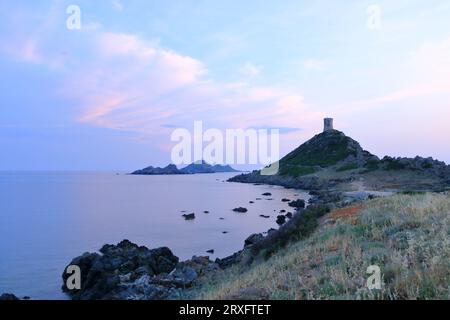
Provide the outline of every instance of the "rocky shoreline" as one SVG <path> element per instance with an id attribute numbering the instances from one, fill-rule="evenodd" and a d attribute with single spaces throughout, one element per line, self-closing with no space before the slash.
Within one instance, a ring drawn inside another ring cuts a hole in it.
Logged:
<path id="1" fill-rule="evenodd" d="M 281 226 L 279 230 L 271 229 L 264 233 L 250 235 L 245 241 L 243 249 L 230 256 L 213 261 L 207 256 L 195 256 L 188 260 L 180 262 L 178 257 L 167 247 L 152 249 L 132 243 L 128 240 L 124 240 L 116 245 L 106 244 L 97 253 L 86 253 L 73 259 L 65 269 L 62 275 L 63 284 L 62 289 L 71 299 L 78 300 L 167 300 L 190 299 L 195 289 L 208 277 L 213 277 L 218 273 L 239 263 L 249 264 L 255 247 L 262 246 L 272 238 L 277 238 L 279 233 L 290 228 L 290 224 L 308 208 L 304 200 L 300 199 L 288 202 L 294 211 L 278 215 L 277 220 Z M 327 204 L 331 207 L 343 205 L 345 198 L 342 193 L 335 193 L 312 191 L 309 203 L 311 207 Z M 71 265 L 80 266 L 81 276 L 81 290 L 69 290 L 66 285 L 70 274 L 65 271 Z"/>

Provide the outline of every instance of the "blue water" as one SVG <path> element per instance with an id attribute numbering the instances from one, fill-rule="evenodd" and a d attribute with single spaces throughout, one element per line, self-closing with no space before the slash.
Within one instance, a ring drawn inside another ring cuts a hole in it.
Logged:
<path id="1" fill-rule="evenodd" d="M 242 249 L 244 240 L 252 233 L 266 231 L 272 227 L 276 228 L 275 220 L 277 213 L 273 210 L 289 209 L 286 203 L 281 202 L 282 198 L 307 198 L 307 193 L 276 187 L 223 182 L 234 174 L 225 173 L 217 174 L 166 176 L 136 176 L 112 173 L 74 172 L 0 172 L 0 293 L 11 292 L 19 296 L 30 296 L 34 299 L 67 299 L 61 291 L 61 273 L 72 258 L 88 251 L 96 251 L 105 243 L 115 243 L 127 239 L 150 248 L 167 246 L 182 259 L 187 259 L 195 255 L 207 255 L 206 250 L 215 249 L 215 254 L 211 258 L 224 257 Z M 181 216 L 184 210 L 188 213 L 195 212 L 197 217 L 194 221 L 185 221 Z M 265 200 L 255 201 L 263 192 L 271 192 L 273 201 Z M 250 211 L 244 214 L 231 212 L 237 206 L 247 207 Z M 272 215 L 270 219 L 259 218 L 259 214 Z M 248 204 L 251 199 L 256 204 Z M 205 214 L 205 209 L 211 213 Z"/>

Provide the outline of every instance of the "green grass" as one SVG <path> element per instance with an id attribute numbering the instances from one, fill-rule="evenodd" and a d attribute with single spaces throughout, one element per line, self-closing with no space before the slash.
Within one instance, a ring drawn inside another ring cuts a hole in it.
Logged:
<path id="1" fill-rule="evenodd" d="M 317 171 L 314 167 L 296 166 L 289 166 L 285 165 L 281 167 L 280 168 L 279 174 L 285 176 L 299 177 L 314 173 Z"/>
<path id="2" fill-rule="evenodd" d="M 344 165 L 336 169 L 337 172 L 341 172 L 353 170 L 358 169 L 358 165 L 355 163 L 350 164 Z"/>
<path id="3" fill-rule="evenodd" d="M 250 299 L 450 299 L 450 194 L 427 194 L 410 195 L 400 194 L 391 197 L 371 200 L 365 203 L 354 216 L 338 219 L 333 212 L 324 218 L 335 223 L 323 223 L 318 227 L 313 223 L 309 226 L 297 224 L 275 248 L 267 260 L 256 260 L 250 265 L 237 265 L 207 281 L 197 294 L 198 299 L 236 299 L 244 297 Z M 366 273 L 367 267 L 376 263 L 381 269 L 383 280 L 382 290 L 370 290 L 365 286 L 368 277 Z M 307 228 L 308 232 L 304 233 L 301 228 Z"/>
<path id="4" fill-rule="evenodd" d="M 280 161 L 281 166 L 287 165 L 304 166 L 317 166 L 328 167 L 336 164 L 340 161 L 345 159 L 350 155 L 356 155 L 356 150 L 351 146 L 352 142 L 351 138 L 347 137 L 337 131 L 333 133 L 323 133 L 316 136 L 289 154 Z"/>

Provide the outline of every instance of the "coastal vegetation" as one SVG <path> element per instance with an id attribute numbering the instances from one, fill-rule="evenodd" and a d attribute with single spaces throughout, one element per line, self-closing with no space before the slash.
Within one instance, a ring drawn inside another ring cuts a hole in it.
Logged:
<path id="1" fill-rule="evenodd" d="M 450 193 L 424 193 L 422 194 L 398 194 L 390 197 L 374 199 L 352 206 L 334 210 L 324 216 L 325 210 L 317 207 L 306 215 L 299 215 L 296 222 L 289 225 L 288 229 L 269 242 L 262 242 L 248 251 L 247 255 L 253 255 L 252 262 L 237 264 L 204 282 L 196 297 L 200 299 L 450 299 Z M 382 288 L 378 290 L 369 290 L 366 285 L 367 278 L 366 269 L 373 264 L 379 266 L 382 273 Z"/>

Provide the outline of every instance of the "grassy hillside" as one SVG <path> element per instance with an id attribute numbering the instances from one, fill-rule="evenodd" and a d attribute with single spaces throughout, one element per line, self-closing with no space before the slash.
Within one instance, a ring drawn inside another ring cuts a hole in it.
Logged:
<path id="1" fill-rule="evenodd" d="M 399 195 L 371 200 L 361 205 L 336 210 L 321 218 L 318 228 L 308 238 L 291 236 L 292 241 L 266 259 L 260 259 L 249 266 L 237 265 L 225 271 L 219 276 L 205 284 L 196 297 L 203 299 L 371 299 L 450 299 L 450 194 L 427 194 Z M 368 277 L 366 273 L 367 267 L 374 264 L 380 266 L 383 277 L 383 290 L 368 290 L 365 285 Z"/>

